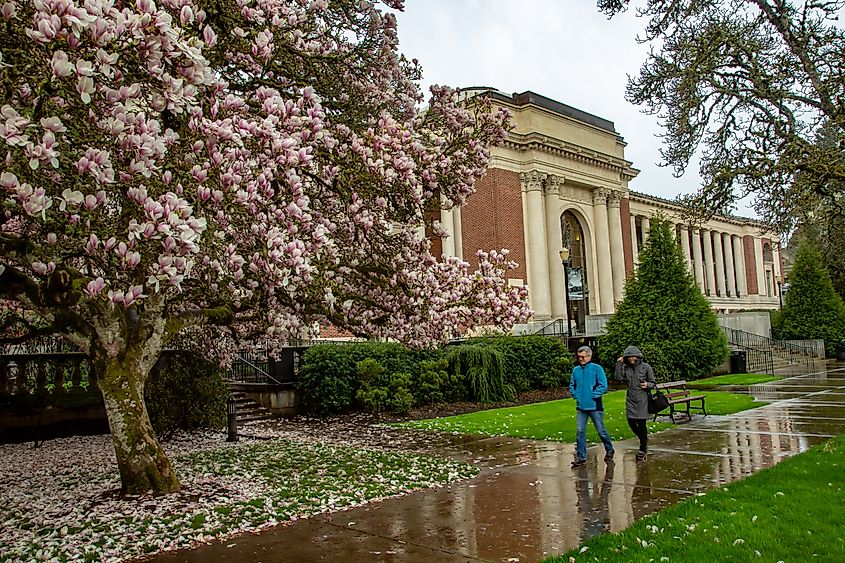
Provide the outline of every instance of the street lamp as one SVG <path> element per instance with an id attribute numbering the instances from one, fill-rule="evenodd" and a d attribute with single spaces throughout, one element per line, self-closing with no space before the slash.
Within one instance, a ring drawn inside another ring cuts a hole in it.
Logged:
<path id="1" fill-rule="evenodd" d="M 564 247 L 558 252 L 563 266 L 564 274 L 564 281 L 565 301 L 568 333 L 569 337 L 573 336 L 571 322 L 571 310 L 568 291 L 568 270 L 570 255 L 570 248 Z"/>
<path id="2" fill-rule="evenodd" d="M 779 304 L 779 309 L 782 309 L 783 304 L 782 293 L 782 279 L 780 275 L 776 275 L 776 283 L 778 292 Z"/>

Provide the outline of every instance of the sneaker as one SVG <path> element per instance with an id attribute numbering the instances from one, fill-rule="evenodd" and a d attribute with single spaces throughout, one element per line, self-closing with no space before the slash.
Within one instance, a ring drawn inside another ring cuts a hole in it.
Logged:
<path id="1" fill-rule="evenodd" d="M 605 462 L 609 462 L 613 461 L 614 456 L 614 452 L 612 451 L 605 454 L 604 460 Z"/>
<path id="2" fill-rule="evenodd" d="M 636 459 L 637 461 L 641 461 L 645 460 L 647 456 L 647 452 L 642 451 L 638 451 L 636 455 Z"/>
<path id="3" fill-rule="evenodd" d="M 588 460 L 584 459 L 577 459 L 571 463 L 571 467 L 573 468 L 582 467 L 586 465 Z"/>

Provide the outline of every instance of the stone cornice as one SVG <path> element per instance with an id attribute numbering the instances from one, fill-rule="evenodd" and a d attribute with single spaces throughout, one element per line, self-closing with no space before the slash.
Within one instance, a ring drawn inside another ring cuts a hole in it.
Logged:
<path id="1" fill-rule="evenodd" d="M 623 159 L 536 132 L 525 134 L 511 133 L 506 137 L 504 147 L 518 151 L 535 150 L 615 172 L 619 174 L 620 181 L 627 182 L 639 175 L 639 170 L 632 167 L 632 163 Z"/>
<path id="2" fill-rule="evenodd" d="M 683 205 L 675 201 L 630 190 L 629 195 L 630 200 L 650 205 L 665 210 L 675 212 L 680 212 L 684 209 Z M 761 221 L 755 219 L 729 215 L 719 214 L 715 214 L 712 219 L 726 222 L 734 225 L 755 227 L 762 230 L 766 230 L 768 225 Z M 703 228 L 709 228 L 704 225 Z"/>

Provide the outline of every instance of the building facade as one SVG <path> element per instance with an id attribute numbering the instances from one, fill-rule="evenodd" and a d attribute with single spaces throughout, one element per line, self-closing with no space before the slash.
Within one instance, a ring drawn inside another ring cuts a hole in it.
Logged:
<path id="1" fill-rule="evenodd" d="M 472 260 L 476 250 L 510 248 L 511 258 L 520 264 L 509 283 L 516 285 L 527 284 L 536 325 L 567 318 L 581 331 L 588 316 L 612 314 L 623 296 L 625 280 L 636 270 L 639 252 L 648 236 L 650 220 L 658 211 L 676 222 L 676 234 L 691 273 L 717 312 L 778 308 L 782 264 L 775 239 L 768 238 L 760 221 L 730 216 L 717 216 L 702 225 L 687 225 L 681 218 L 681 208 L 677 203 L 629 189 L 638 172 L 624 156 L 625 141 L 610 122 L 529 91 L 511 96 L 491 89 L 472 89 L 468 94 L 488 96 L 512 113 L 514 128 L 503 146 L 495 149 L 489 171 L 477 184 L 477 189 L 462 209 L 442 210 L 440 219 L 450 236 L 436 242 L 433 251 Z"/>

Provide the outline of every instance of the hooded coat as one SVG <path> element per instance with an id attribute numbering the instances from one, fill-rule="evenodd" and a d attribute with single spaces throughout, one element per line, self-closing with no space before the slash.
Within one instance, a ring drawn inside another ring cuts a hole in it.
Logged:
<path id="1" fill-rule="evenodd" d="M 648 407 L 648 391 L 640 387 L 641 383 L 646 382 L 649 389 L 654 389 L 656 384 L 652 367 L 643 361 L 641 351 L 635 346 L 630 346 L 625 349 L 622 362 L 617 362 L 615 368 L 614 379 L 618 381 L 624 381 L 627 387 L 626 402 L 626 417 L 633 419 L 645 419 L 649 418 Z M 634 356 L 640 359 L 635 366 L 628 363 L 628 358 Z"/>

